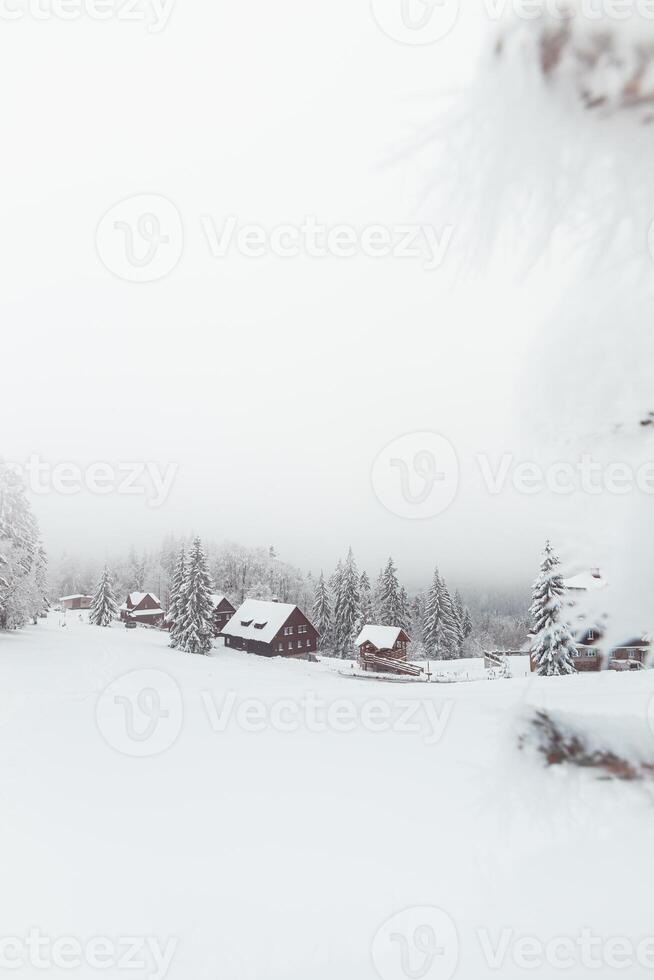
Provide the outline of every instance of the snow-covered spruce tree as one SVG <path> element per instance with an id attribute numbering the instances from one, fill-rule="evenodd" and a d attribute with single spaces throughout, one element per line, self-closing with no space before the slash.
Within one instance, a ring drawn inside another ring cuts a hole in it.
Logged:
<path id="1" fill-rule="evenodd" d="M 446 585 L 444 585 L 445 591 L 446 602 L 454 629 L 455 637 L 455 647 L 453 652 L 453 656 L 461 657 L 464 639 L 463 628 L 463 621 L 454 598 L 449 591 Z"/>
<path id="2" fill-rule="evenodd" d="M 361 574 L 359 582 L 359 618 L 358 627 L 360 632 L 363 627 L 374 622 L 373 609 L 373 600 L 371 583 L 365 569 Z"/>
<path id="3" fill-rule="evenodd" d="M 354 652 L 354 642 L 356 638 L 360 614 L 359 576 L 355 559 L 351 547 L 345 562 L 343 566 L 334 603 L 334 647 L 336 655 L 344 659 L 352 657 Z"/>
<path id="4" fill-rule="evenodd" d="M 38 526 L 29 506 L 22 480 L 13 469 L 0 459 L 0 629 L 21 627 L 30 619 L 34 620 L 47 606 L 44 594 L 45 570 L 45 554 L 39 539 Z"/>
<path id="5" fill-rule="evenodd" d="M 436 568 L 431 588 L 427 595 L 423 633 L 425 649 L 427 656 L 437 659 L 452 659 L 458 656 L 458 646 L 459 638 L 453 611 L 452 601 L 437 568 Z"/>
<path id="6" fill-rule="evenodd" d="M 322 650 L 330 649 L 333 641 L 332 632 L 333 623 L 331 598 L 328 585 L 321 570 L 319 579 L 316 585 L 312 610 L 312 621 L 319 633 L 318 648 Z"/>
<path id="7" fill-rule="evenodd" d="M 184 605 L 184 588 L 187 571 L 185 550 L 183 544 L 177 558 L 170 589 L 169 604 L 166 616 L 170 631 L 170 646 L 174 648 L 178 647 L 180 626 L 182 619 L 182 612 Z"/>
<path id="8" fill-rule="evenodd" d="M 390 556 L 383 572 L 381 581 L 380 608 L 381 624 L 392 626 L 402 626 L 402 603 L 400 595 L 400 588 L 393 559 Z"/>
<path id="9" fill-rule="evenodd" d="M 531 649 L 531 655 L 537 666 L 537 673 L 542 676 L 555 676 L 575 673 L 574 658 L 577 649 L 570 628 L 561 620 L 564 604 L 565 587 L 560 572 L 560 562 L 548 540 L 546 546 L 539 576 L 534 584 L 531 611 L 534 637 Z"/>
<path id="10" fill-rule="evenodd" d="M 176 647 L 183 652 L 205 655 L 209 653 L 213 644 L 213 611 L 212 586 L 206 558 L 202 549 L 200 538 L 195 537 L 188 558 L 186 575 L 183 587 L 183 604 L 179 619 L 179 628 L 176 632 Z"/>
<path id="11" fill-rule="evenodd" d="M 89 614 L 89 622 L 94 625 L 102 627 L 107 627 L 115 620 L 118 612 L 118 602 L 113 587 L 112 577 L 106 564 L 96 588 Z"/>
<path id="12" fill-rule="evenodd" d="M 411 620 L 411 607 L 406 589 L 402 586 L 400 590 L 400 616 L 398 624 L 404 629 L 408 631 Z"/>
<path id="13" fill-rule="evenodd" d="M 382 569 L 379 573 L 372 592 L 372 621 L 376 624 L 383 624 L 382 607 L 382 596 L 384 589 L 384 570 Z"/>
<path id="14" fill-rule="evenodd" d="M 410 604 L 410 613 L 409 630 L 411 637 L 411 654 L 414 659 L 420 659 L 424 652 L 424 644 L 423 631 L 425 611 L 425 596 L 419 593 Z"/>
<path id="15" fill-rule="evenodd" d="M 466 606 L 464 610 L 463 625 L 463 632 L 464 640 L 469 638 L 473 631 L 473 625 L 471 615 L 469 610 Z"/>

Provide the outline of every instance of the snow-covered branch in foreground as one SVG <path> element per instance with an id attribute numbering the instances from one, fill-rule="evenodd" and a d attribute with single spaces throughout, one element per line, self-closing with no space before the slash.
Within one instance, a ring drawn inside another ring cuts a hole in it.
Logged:
<path id="1" fill-rule="evenodd" d="M 564 103 L 577 102 L 586 109 L 603 114 L 625 111 L 635 113 L 641 122 L 654 121 L 654 20 L 635 4 L 616 12 L 585 0 L 543 0 L 541 17 L 520 18 L 518 8 L 508 18 L 497 44 L 496 55 L 500 59 L 519 58 L 536 65 L 550 87 Z"/>
<path id="2" fill-rule="evenodd" d="M 527 751 L 535 751 L 549 766 L 564 765 L 594 770 L 603 778 L 610 777 L 627 780 L 654 779 L 654 753 L 646 751 L 651 747 L 651 737 L 646 739 L 643 732 L 644 722 L 639 723 L 628 718 L 603 715 L 595 717 L 576 714 L 570 717 L 564 713 L 541 710 L 529 717 L 520 739 L 520 748 Z"/>
<path id="3" fill-rule="evenodd" d="M 611 588 L 602 596 L 608 621 L 607 646 L 654 630 L 651 584 L 654 579 L 654 554 L 649 537 L 654 499 L 654 479 L 646 473 L 654 458 L 654 387 L 651 374 L 654 352 L 654 125 L 645 125 L 654 110 L 654 21 L 641 16 L 633 4 L 628 19 L 614 19 L 598 5 L 593 19 L 581 0 L 566 4 L 567 17 L 555 16 L 552 2 L 543 5 L 541 17 L 518 17 L 515 10 L 490 24 L 477 79 L 461 97 L 441 111 L 423 142 L 431 155 L 436 212 L 454 224 L 467 267 L 476 273 L 485 261 L 521 273 L 534 270 L 547 287 L 547 310 L 536 300 L 524 324 L 527 355 L 515 413 L 523 432 L 517 450 L 542 463 L 575 464 L 587 454 L 604 469 L 624 465 L 631 476 L 631 489 L 623 493 L 582 493 L 570 498 L 566 523 L 557 534 L 570 572 L 599 565 Z"/>

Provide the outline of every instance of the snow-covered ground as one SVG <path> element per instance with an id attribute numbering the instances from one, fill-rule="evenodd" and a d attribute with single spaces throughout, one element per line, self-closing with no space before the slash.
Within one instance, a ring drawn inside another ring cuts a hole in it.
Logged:
<path id="1" fill-rule="evenodd" d="M 330 664 L 261 659 L 218 648 L 209 659 L 175 653 L 159 631 L 94 628 L 70 615 L 65 630 L 55 617 L 23 631 L 0 636 L 0 748 L 2 900 L 0 906 L 0 964 L 19 963 L 15 976 L 44 976 L 28 938 L 35 929 L 43 942 L 39 953 L 53 976 L 168 977 L 172 980 L 381 980 L 505 977 L 645 977 L 654 963 L 654 929 L 649 904 L 649 855 L 654 852 L 653 797 L 646 785 L 601 781 L 588 772 L 548 769 L 515 748 L 524 717 L 538 705 L 584 716 L 592 728 L 602 716 L 628 719 L 630 737 L 639 736 L 643 755 L 654 760 L 654 738 L 648 720 L 654 672 L 398 686 L 338 676 Z M 144 965 L 129 971 L 126 958 L 130 941 Z M 107 937 L 103 969 L 99 969 L 97 937 Z M 68 968 L 80 948 L 82 966 Z"/>

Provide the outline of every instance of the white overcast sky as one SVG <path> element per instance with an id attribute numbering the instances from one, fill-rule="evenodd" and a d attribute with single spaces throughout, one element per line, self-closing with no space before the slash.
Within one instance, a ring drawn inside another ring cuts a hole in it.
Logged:
<path id="1" fill-rule="evenodd" d="M 275 546 L 281 556 L 308 569 L 330 568 L 349 545 L 371 572 L 392 552 L 408 585 L 419 586 L 437 561 L 454 581 L 485 580 L 530 578 L 538 551 L 557 518 L 543 500 L 508 493 L 492 498 L 480 488 L 471 459 L 475 452 L 518 452 L 516 395 L 524 369 L 526 326 L 543 307 L 543 286 L 521 284 L 511 272 L 458 279 L 454 261 L 427 272 L 416 259 L 211 257 L 203 236 L 199 216 L 209 214 L 220 227 L 228 215 L 267 227 L 300 222 L 308 214 L 327 224 L 369 225 L 440 220 L 422 209 L 428 173 L 409 158 L 387 165 L 400 144 L 428 124 L 441 94 L 459 88 L 474 72 L 478 33 L 466 21 L 438 44 L 417 48 L 396 43 L 378 29 L 367 2 L 178 0 L 165 30 L 153 35 L 140 23 L 20 19 L 0 25 L 0 54 L 3 192 L 0 222 L 3 454 L 14 461 L 36 454 L 51 462 L 149 461 L 180 466 L 174 489 L 163 507 L 150 508 L 143 497 L 51 494 L 32 498 L 48 548 L 102 556 L 121 547 L 154 547 L 165 533 L 197 531 L 206 537 Z M 447 513 L 425 521 L 409 521 L 386 511 L 372 492 L 370 473 L 376 454 L 391 440 L 416 430 L 443 433 L 454 443 L 462 465 L 462 488 Z M 157 283 L 127 283 L 109 273 L 95 253 L 95 231 L 102 216 L 116 201 L 141 193 L 161 194 L 173 201 L 184 219 L 185 248 L 177 268 Z"/>

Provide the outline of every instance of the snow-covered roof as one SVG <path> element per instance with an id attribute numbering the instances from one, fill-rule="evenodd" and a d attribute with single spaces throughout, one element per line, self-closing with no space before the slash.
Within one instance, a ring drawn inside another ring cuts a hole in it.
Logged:
<path id="1" fill-rule="evenodd" d="M 152 609 L 134 610 L 129 610 L 129 614 L 133 617 L 146 617 L 159 615 L 163 615 L 163 610 L 160 608 L 150 608 Z"/>
<path id="2" fill-rule="evenodd" d="M 568 589 L 573 589 L 590 591 L 605 588 L 607 583 L 605 579 L 595 572 L 588 571 L 564 580 L 563 584 Z"/>
<path id="3" fill-rule="evenodd" d="M 292 613 L 297 607 L 292 604 L 252 599 L 246 599 L 223 628 L 222 633 L 231 636 L 254 640 L 265 643 L 270 643 L 285 624 Z"/>
<path id="4" fill-rule="evenodd" d="M 365 625 L 356 640 L 356 645 L 360 646 L 368 641 L 379 650 L 392 649 L 397 641 L 402 630 L 402 627 L 396 627 L 376 625 Z"/>
<path id="5" fill-rule="evenodd" d="M 76 599 L 81 598 L 94 598 L 87 594 L 75 594 L 71 595 L 60 597 L 59 602 L 63 601 Z"/>
<path id="6" fill-rule="evenodd" d="M 211 597 L 214 609 L 219 605 L 225 600 L 229 601 L 225 595 L 221 594 L 212 594 Z"/>
<path id="7" fill-rule="evenodd" d="M 133 604 L 135 606 L 139 605 L 148 595 L 159 605 L 159 599 L 154 593 L 150 592 L 133 592 L 129 594 L 128 598 Z"/>

